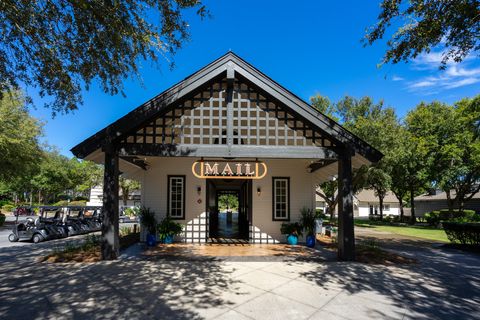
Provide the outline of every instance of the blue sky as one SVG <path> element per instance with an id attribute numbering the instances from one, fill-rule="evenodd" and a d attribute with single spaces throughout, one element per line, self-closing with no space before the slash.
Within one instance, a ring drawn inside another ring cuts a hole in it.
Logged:
<path id="1" fill-rule="evenodd" d="M 174 58 L 176 66 L 172 71 L 165 62 L 159 69 L 147 61 L 142 64 L 141 74 L 144 86 L 136 79 L 130 79 L 125 82 L 126 97 L 105 94 L 93 85 L 90 91 L 84 93 L 84 104 L 76 112 L 51 119 L 51 111 L 41 107 L 41 100 L 35 100 L 40 107 L 32 110 L 32 114 L 45 122 L 45 139 L 49 144 L 57 146 L 64 155 L 71 156 L 69 149 L 139 105 L 230 50 L 236 53 L 285 87 L 306 100 L 317 93 L 328 96 L 334 102 L 346 95 L 361 97 L 367 95 L 377 100 L 383 99 L 386 104 L 395 108 L 399 116 L 403 116 L 420 102 L 436 100 L 452 103 L 464 97 L 471 97 L 479 93 L 480 73 L 480 62 L 472 56 L 460 65 L 449 65 L 445 71 L 437 70 L 441 53 L 439 49 L 428 55 L 423 55 L 409 64 L 387 65 L 377 68 L 385 49 L 385 43 L 381 42 L 369 47 L 363 47 L 361 41 L 367 27 L 376 22 L 379 0 L 363 1 L 251 1 L 208 1 L 204 3 L 209 7 L 213 18 L 201 20 L 189 11 L 187 15 L 191 29 L 191 38 Z"/>

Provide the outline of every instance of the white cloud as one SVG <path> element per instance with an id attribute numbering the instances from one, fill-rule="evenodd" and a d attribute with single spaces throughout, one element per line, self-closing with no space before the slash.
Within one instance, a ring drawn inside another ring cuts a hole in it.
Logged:
<path id="1" fill-rule="evenodd" d="M 471 56 L 467 57 L 462 63 L 455 63 L 451 61 L 447 62 L 445 71 L 438 68 L 441 64 L 443 52 L 439 52 L 434 52 L 419 55 L 413 62 L 412 69 L 422 71 L 423 74 L 427 73 L 428 75 L 411 81 L 407 81 L 407 88 L 411 91 L 419 92 L 425 94 L 430 94 L 433 89 L 436 92 L 468 86 L 480 82 L 480 67 L 470 67 L 470 62 L 473 57 Z"/>
<path id="2" fill-rule="evenodd" d="M 394 81 L 401 81 L 406 80 L 402 77 L 394 75 L 391 80 Z"/>
<path id="3" fill-rule="evenodd" d="M 469 77 L 469 78 L 462 79 L 460 80 L 452 81 L 445 85 L 445 88 L 450 89 L 456 88 L 468 85 L 474 84 L 480 82 L 480 78 Z"/>

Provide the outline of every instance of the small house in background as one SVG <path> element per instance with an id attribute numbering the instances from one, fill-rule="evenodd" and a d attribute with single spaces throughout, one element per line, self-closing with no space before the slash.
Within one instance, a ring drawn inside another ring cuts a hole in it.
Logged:
<path id="1" fill-rule="evenodd" d="M 373 190 L 369 189 L 364 189 L 360 192 L 354 196 L 354 216 L 359 217 L 367 217 L 370 215 L 380 215 L 380 201 Z M 395 195 L 389 190 L 383 200 L 383 214 L 388 216 L 389 215 L 400 215 L 400 207 L 399 202 Z"/>
<path id="2" fill-rule="evenodd" d="M 120 200 L 119 201 L 119 208 L 128 207 L 141 207 L 141 190 L 134 190 L 130 191 L 126 205 L 123 200 L 122 192 L 120 188 L 119 196 Z M 90 191 L 89 201 L 85 204 L 88 206 L 103 206 L 103 187 L 101 184 L 100 186 L 94 186 Z"/>
<path id="3" fill-rule="evenodd" d="M 447 200 L 447 196 L 445 192 L 437 190 L 433 190 L 426 194 L 418 196 L 414 198 L 416 216 L 420 217 L 429 212 L 448 208 Z M 480 193 L 478 193 L 473 196 L 473 198 L 466 202 L 464 208 L 467 209 L 476 211 L 477 213 L 480 212 Z M 456 197 L 455 196 L 455 191 L 452 191 L 452 198 Z"/>
<path id="4" fill-rule="evenodd" d="M 364 189 L 354 196 L 354 217 L 369 217 L 370 214 L 375 215 L 380 215 L 380 201 L 373 190 L 369 189 Z M 387 216 L 390 215 L 400 215 L 400 206 L 399 202 L 393 193 L 390 190 L 385 197 L 383 203 L 384 211 L 383 209 L 383 214 Z M 327 212 L 327 208 L 328 206 L 324 200 L 319 194 L 320 190 L 317 188 L 316 197 L 316 208 L 324 211 L 322 212 Z"/>

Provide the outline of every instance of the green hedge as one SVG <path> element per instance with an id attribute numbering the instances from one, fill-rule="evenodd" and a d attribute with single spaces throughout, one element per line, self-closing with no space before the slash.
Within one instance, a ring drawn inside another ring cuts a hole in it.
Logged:
<path id="1" fill-rule="evenodd" d="M 439 223 L 444 221 L 459 222 L 476 222 L 480 221 L 480 215 L 475 212 L 476 211 L 470 210 L 464 210 L 461 212 L 458 210 L 454 210 L 451 212 L 447 209 L 441 209 L 443 210 L 438 210 L 427 213 L 424 216 L 425 221 L 430 225 L 435 226 L 439 225 Z"/>
<path id="2" fill-rule="evenodd" d="M 4 214 L 0 213 L 0 226 L 4 226 L 3 225 L 6 219 L 6 216 Z"/>
<path id="3" fill-rule="evenodd" d="M 6 204 L 7 205 L 3 205 L 1 209 L 3 213 L 9 213 L 14 212 L 12 211 L 16 208 L 15 207 L 14 205 Z"/>
<path id="4" fill-rule="evenodd" d="M 443 227 L 446 233 L 449 240 L 453 243 L 458 243 L 468 245 L 480 246 L 480 223 L 473 223 L 451 222 L 443 222 Z"/>

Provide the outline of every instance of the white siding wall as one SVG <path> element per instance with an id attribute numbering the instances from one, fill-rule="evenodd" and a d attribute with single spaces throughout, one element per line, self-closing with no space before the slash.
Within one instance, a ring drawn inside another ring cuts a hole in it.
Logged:
<path id="1" fill-rule="evenodd" d="M 362 202 L 358 204 L 358 216 L 361 217 L 368 217 L 370 212 L 370 205 L 377 206 L 378 208 L 379 204 L 377 203 L 368 203 Z M 383 205 L 388 205 L 390 206 L 389 210 L 384 210 L 384 215 L 400 215 L 400 211 L 399 204 L 397 203 L 386 203 Z"/>
<path id="2" fill-rule="evenodd" d="M 315 208 L 314 188 L 311 175 L 306 168 L 309 162 L 304 160 L 265 160 L 268 170 L 267 176 L 260 180 L 253 180 L 252 187 L 253 226 L 250 234 L 251 242 L 272 242 L 283 241 L 284 237 L 280 233 L 281 221 L 272 221 L 272 176 L 290 177 L 290 221 L 298 221 L 302 207 Z M 179 221 L 187 226 L 187 238 L 193 237 L 194 241 L 204 241 L 207 235 L 206 230 L 207 218 L 205 213 L 206 193 L 206 180 L 195 178 L 190 170 L 195 159 L 191 158 L 149 158 L 150 169 L 145 172 L 142 191 L 143 204 L 155 211 L 159 220 L 167 214 L 167 175 L 186 175 L 185 196 L 185 220 Z M 258 186 L 261 190 L 261 196 L 256 195 Z M 201 195 L 197 193 L 197 186 L 201 186 Z"/>

